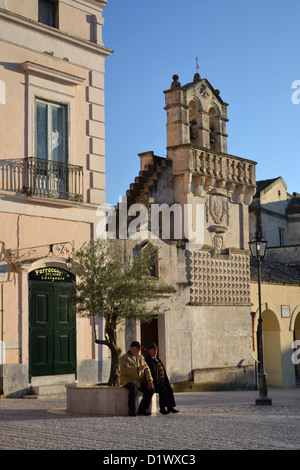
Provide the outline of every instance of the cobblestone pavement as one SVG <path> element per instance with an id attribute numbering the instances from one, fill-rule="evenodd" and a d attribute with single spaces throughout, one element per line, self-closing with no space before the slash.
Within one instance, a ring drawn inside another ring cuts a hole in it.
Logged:
<path id="1" fill-rule="evenodd" d="M 254 400 L 259 396 L 257 391 L 204 392 L 182 393 L 175 393 L 178 414 L 127 417 L 117 417 L 77 415 L 65 413 L 65 400 L 37 399 L 0 399 L 0 450 L 96 450 L 115 451 L 154 450 L 163 452 L 189 450 L 300 450 L 300 388 L 292 389 L 270 389 L 268 394 L 273 400 L 272 406 L 256 406 Z"/>

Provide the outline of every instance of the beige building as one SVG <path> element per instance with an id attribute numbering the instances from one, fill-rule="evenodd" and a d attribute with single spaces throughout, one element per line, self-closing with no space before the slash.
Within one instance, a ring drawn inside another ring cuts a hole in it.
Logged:
<path id="1" fill-rule="evenodd" d="M 300 373 L 299 362 L 300 364 L 300 355 L 297 351 L 300 345 L 300 279 L 299 272 L 292 268 L 290 268 L 279 262 L 273 261 L 268 261 L 266 258 L 262 263 L 261 303 L 263 322 L 264 360 L 265 370 L 267 374 L 267 383 L 272 386 L 279 387 L 292 387 L 299 383 Z M 251 262 L 251 294 L 253 317 L 253 356 L 258 357 L 257 349 L 258 305 L 257 262 Z"/>
<path id="2" fill-rule="evenodd" d="M 254 235 L 256 231 L 260 232 L 268 242 L 268 250 L 267 259 L 280 261 L 286 265 L 298 270 L 300 270 L 300 195 L 296 193 L 290 195 L 287 190 L 287 186 L 281 177 L 256 182 L 257 184 L 257 189 L 252 202 L 249 208 L 250 224 L 250 236 Z"/>
<path id="3" fill-rule="evenodd" d="M 265 259 L 262 263 L 262 300 L 265 359 L 265 368 L 268 375 L 268 383 L 275 386 L 289 387 L 299 383 L 300 371 L 296 351 L 300 343 L 292 344 L 300 340 L 300 278 L 299 274 L 300 266 L 300 198 L 298 193 L 291 195 L 287 192 L 287 187 L 282 177 L 257 182 L 257 189 L 249 208 L 250 228 L 250 237 L 254 236 L 256 231 L 260 232 L 268 243 Z M 253 311 L 258 315 L 257 280 L 257 266 L 252 262 L 251 298 L 253 303 Z"/>
<path id="4" fill-rule="evenodd" d="M 98 357 L 102 350 L 93 348 L 92 329 L 88 321 L 69 318 L 64 291 L 74 277 L 71 261 L 73 251 L 96 235 L 96 226 L 102 213 L 96 208 L 105 202 L 104 63 L 112 51 L 104 47 L 102 40 L 103 9 L 108 0 L 0 0 L 0 7 L 0 198 L 1 250 L 0 375 L 1 390 L 7 396 L 26 394 L 35 385 L 99 379 L 98 360 L 105 364 L 105 357 Z"/>

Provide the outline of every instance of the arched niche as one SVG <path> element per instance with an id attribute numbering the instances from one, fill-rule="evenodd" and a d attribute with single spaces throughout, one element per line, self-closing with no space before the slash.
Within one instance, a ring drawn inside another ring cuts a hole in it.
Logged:
<path id="1" fill-rule="evenodd" d="M 289 325 L 289 329 L 290 331 L 294 331 L 295 329 L 295 323 L 297 318 L 298 318 L 300 311 L 300 305 L 297 305 L 293 310 L 291 316 Z M 299 319 L 298 320 L 299 322 Z"/>
<path id="2" fill-rule="evenodd" d="M 216 105 L 212 105 L 209 109 L 209 137 L 210 149 L 214 150 L 219 151 L 221 150 L 220 135 L 220 112 L 217 106 Z"/>
<path id="3" fill-rule="evenodd" d="M 149 251 L 150 255 L 150 264 L 148 268 L 147 273 L 149 276 L 155 277 L 159 277 L 158 253 L 158 248 L 153 245 L 153 244 L 146 240 L 141 243 L 134 248 L 133 253 L 134 256 L 144 251 Z"/>
<path id="4" fill-rule="evenodd" d="M 282 372 L 282 356 L 281 351 L 280 328 L 279 322 L 277 316 L 272 310 L 268 309 L 262 312 L 263 322 L 263 334 L 264 356 L 264 365 L 265 371 L 267 375 L 267 381 L 268 385 L 279 387 L 282 387 L 283 383 Z"/>
<path id="5" fill-rule="evenodd" d="M 202 128 L 202 124 L 201 107 L 199 102 L 195 97 L 189 101 L 188 105 L 189 109 L 188 108 L 189 115 L 188 117 L 190 133 L 190 143 L 199 146 L 203 146 Z"/>

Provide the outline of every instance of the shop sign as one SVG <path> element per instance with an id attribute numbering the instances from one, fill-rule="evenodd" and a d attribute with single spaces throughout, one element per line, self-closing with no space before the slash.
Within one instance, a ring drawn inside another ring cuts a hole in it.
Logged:
<path id="1" fill-rule="evenodd" d="M 38 268 L 29 273 L 29 280 L 37 281 L 56 282 L 70 282 L 75 281 L 75 275 L 70 272 L 60 268 L 56 267 L 46 267 L 42 268 Z"/>

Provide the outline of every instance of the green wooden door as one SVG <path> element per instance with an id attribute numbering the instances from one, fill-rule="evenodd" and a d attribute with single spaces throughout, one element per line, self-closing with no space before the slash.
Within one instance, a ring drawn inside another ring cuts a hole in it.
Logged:
<path id="1" fill-rule="evenodd" d="M 68 374 L 75 373 L 76 369 L 76 320 L 75 315 L 70 313 L 70 309 L 68 303 L 67 290 L 73 286 L 69 283 L 63 283 L 30 281 L 29 300 L 30 326 L 30 339 L 29 343 L 30 353 L 30 375 L 35 376 Z"/>
<path id="2" fill-rule="evenodd" d="M 70 288 L 70 284 L 54 284 L 54 352 L 53 356 L 54 368 L 54 374 L 58 374 L 75 373 L 76 355 L 76 334 L 75 315 L 70 313 L 66 289 Z"/>

